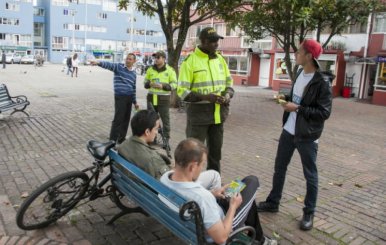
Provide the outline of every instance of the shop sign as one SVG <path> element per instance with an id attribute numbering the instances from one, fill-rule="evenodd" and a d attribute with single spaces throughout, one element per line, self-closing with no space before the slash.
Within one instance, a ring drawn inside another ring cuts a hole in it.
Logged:
<path id="1" fill-rule="evenodd" d="M 380 63 L 386 62 L 386 57 L 384 56 L 378 56 L 377 58 L 377 62 Z"/>

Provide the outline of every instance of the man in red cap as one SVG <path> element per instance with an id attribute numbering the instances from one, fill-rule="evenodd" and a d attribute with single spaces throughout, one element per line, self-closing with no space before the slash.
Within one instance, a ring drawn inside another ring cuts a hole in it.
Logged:
<path id="1" fill-rule="evenodd" d="M 303 168 L 303 172 L 306 180 L 307 191 L 304 202 L 303 215 L 300 225 L 300 229 L 305 230 L 310 230 L 313 226 L 313 221 L 317 198 L 318 188 L 318 175 L 316 162 L 318 147 L 318 140 L 322 133 L 324 125 L 324 121 L 328 119 L 331 112 L 332 102 L 331 83 L 335 76 L 330 73 L 321 72 L 319 64 L 317 60 L 323 51 L 321 46 L 316 40 L 305 40 L 300 46 L 295 55 L 296 60 L 296 64 L 302 66 L 297 75 L 289 96 L 279 95 L 279 98 L 288 101 L 282 104 L 284 110 L 283 121 L 283 129 L 279 141 L 275 163 L 272 189 L 265 202 L 258 203 L 258 212 L 278 212 L 287 169 L 295 149 L 299 152 Z"/>

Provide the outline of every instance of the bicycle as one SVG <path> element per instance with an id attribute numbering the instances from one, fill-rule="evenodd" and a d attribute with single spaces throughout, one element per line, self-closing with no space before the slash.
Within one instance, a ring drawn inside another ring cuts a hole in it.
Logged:
<path id="1" fill-rule="evenodd" d="M 80 171 L 72 171 L 61 174 L 49 180 L 32 192 L 30 196 L 25 199 L 18 211 L 16 217 L 16 222 L 19 228 L 26 230 L 30 230 L 43 228 L 55 222 L 66 214 L 76 206 L 81 200 L 88 199 L 91 201 L 101 197 L 109 196 L 112 201 L 125 213 L 138 212 L 146 214 L 140 207 L 134 207 L 119 190 L 112 185 L 105 186 L 111 178 L 111 172 L 99 180 L 105 168 L 110 166 L 112 162 L 110 159 L 106 160 L 109 150 L 115 146 L 115 142 L 111 141 L 104 143 L 100 143 L 94 140 L 90 140 L 87 144 L 87 149 L 94 158 L 92 166 Z M 111 223 L 119 217 L 115 217 L 107 223 Z"/>

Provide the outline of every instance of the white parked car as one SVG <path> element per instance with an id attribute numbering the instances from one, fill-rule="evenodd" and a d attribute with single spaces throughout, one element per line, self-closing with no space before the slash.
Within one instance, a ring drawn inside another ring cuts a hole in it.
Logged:
<path id="1" fill-rule="evenodd" d="M 34 64 L 34 62 L 35 60 L 33 55 L 26 55 L 22 57 L 20 63 L 23 64 Z"/>
<path id="2" fill-rule="evenodd" d="M 12 64 L 15 63 L 19 63 L 20 65 L 21 57 L 21 56 L 17 54 L 9 53 L 7 54 L 6 55 L 6 63 Z"/>

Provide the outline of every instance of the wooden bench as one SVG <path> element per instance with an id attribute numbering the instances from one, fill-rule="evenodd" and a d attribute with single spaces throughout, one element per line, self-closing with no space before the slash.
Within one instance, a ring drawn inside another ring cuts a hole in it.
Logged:
<path id="1" fill-rule="evenodd" d="M 25 109 L 30 103 L 27 99 L 27 97 L 23 95 L 21 95 L 13 97 L 10 96 L 7 88 L 5 84 L 0 84 L 0 113 L 13 109 L 13 111 L 11 115 L 17 112 L 21 112 L 28 116 L 29 117 L 28 113 L 24 111 Z"/>
<path id="2" fill-rule="evenodd" d="M 186 199 L 134 165 L 130 163 L 123 158 L 114 150 L 109 150 L 109 156 L 112 161 L 111 170 L 113 186 L 130 199 L 134 201 L 139 207 L 125 210 L 113 217 L 109 223 L 113 223 L 116 219 L 127 213 L 136 212 L 141 212 L 150 216 L 155 219 L 186 243 L 191 244 L 203 245 L 208 244 L 205 238 L 205 229 L 200 209 L 197 203 Z M 233 232 L 228 239 L 227 244 L 251 244 L 255 236 L 255 232 L 252 227 L 246 226 Z M 165 198 L 169 204 L 178 207 L 179 212 L 177 212 L 165 204 Z M 253 234 L 250 236 L 245 236 L 245 230 Z"/>

